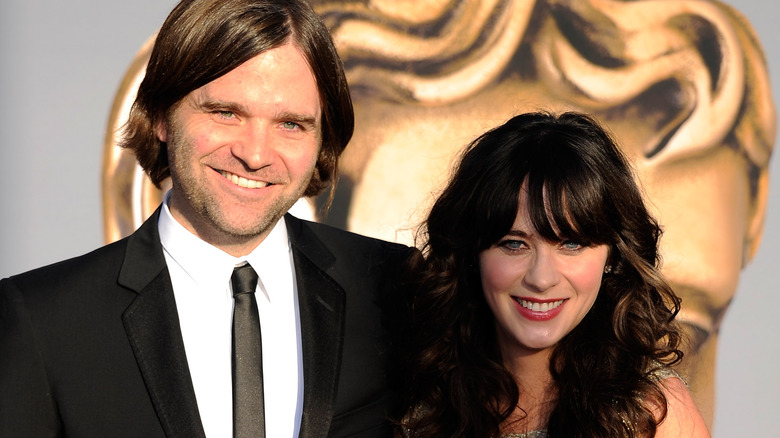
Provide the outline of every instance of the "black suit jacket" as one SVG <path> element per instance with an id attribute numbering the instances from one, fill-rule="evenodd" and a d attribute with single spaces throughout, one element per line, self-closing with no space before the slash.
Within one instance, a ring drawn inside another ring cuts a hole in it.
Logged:
<path id="1" fill-rule="evenodd" d="M 174 296 L 157 229 L 158 211 L 129 237 L 82 256 L 0 281 L 0 437 L 199 437 L 204 435 L 185 354 Z M 286 221 L 292 248 L 299 293 L 304 381 L 304 402 L 300 437 L 388 437 L 392 431 L 386 417 L 395 402 L 386 377 L 387 345 L 379 302 L 381 293 L 390 293 L 399 267 L 410 249 L 287 216 Z"/>

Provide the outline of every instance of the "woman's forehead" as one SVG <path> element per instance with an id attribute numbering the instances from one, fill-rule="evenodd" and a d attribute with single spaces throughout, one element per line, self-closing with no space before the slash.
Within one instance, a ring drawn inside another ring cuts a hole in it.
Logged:
<path id="1" fill-rule="evenodd" d="M 527 179 L 521 187 L 518 197 L 518 207 L 513 227 L 542 234 L 549 238 L 554 237 L 558 238 L 580 233 L 578 222 L 567 200 L 567 194 L 564 190 L 556 196 L 551 192 L 547 190 L 547 184 L 543 185 L 540 193 L 529 193 Z"/>

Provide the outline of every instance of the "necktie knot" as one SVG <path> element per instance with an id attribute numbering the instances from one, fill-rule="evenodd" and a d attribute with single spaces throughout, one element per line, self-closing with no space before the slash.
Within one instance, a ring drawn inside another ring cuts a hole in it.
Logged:
<path id="1" fill-rule="evenodd" d="M 258 275 L 248 262 L 235 268 L 234 269 L 231 279 L 234 297 L 240 294 L 254 293 L 256 289 L 258 281 Z"/>

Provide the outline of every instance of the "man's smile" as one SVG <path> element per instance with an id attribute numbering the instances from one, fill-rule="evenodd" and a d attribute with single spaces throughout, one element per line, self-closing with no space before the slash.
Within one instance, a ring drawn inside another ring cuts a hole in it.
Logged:
<path id="1" fill-rule="evenodd" d="M 257 188 L 263 188 L 272 184 L 264 181 L 253 180 L 245 178 L 229 172 L 222 170 L 217 171 L 224 177 L 236 185 L 243 188 L 248 188 L 252 189 Z"/>

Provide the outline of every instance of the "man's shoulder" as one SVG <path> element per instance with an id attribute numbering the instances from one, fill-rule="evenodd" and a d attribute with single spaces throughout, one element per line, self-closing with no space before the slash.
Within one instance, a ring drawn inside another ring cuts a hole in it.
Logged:
<path id="1" fill-rule="evenodd" d="M 363 235 L 323 223 L 313 222 L 293 217 L 287 220 L 294 225 L 311 232 L 330 248 L 347 248 L 353 250 L 361 248 L 369 250 L 372 249 L 380 249 L 395 252 L 406 252 L 410 248 L 403 244 L 379 239 Z M 301 235 L 305 238 L 305 233 Z"/>
<path id="2" fill-rule="evenodd" d="M 45 289 L 58 288 L 72 284 L 77 285 L 83 281 L 88 280 L 93 282 L 98 279 L 112 277 L 114 282 L 125 255 L 128 238 L 108 244 L 84 254 L 14 275 L 2 281 L 10 281 L 23 289 Z"/>
<path id="3" fill-rule="evenodd" d="M 320 260 L 325 260 L 331 257 L 335 264 L 336 271 L 352 273 L 363 270 L 374 272 L 375 268 L 383 272 L 394 272 L 403 266 L 416 250 L 405 245 L 362 235 L 325 224 L 293 218 L 287 223 L 296 230 L 291 230 L 291 241 L 306 254 Z"/>
<path id="4" fill-rule="evenodd" d="M 71 258 L 21 273 L 0 281 L 4 282 L 9 281 L 20 287 L 27 287 L 35 289 L 60 289 L 69 287 L 73 288 L 81 286 L 94 287 L 101 282 L 116 284 L 119 273 L 127 257 L 133 257 L 137 259 L 149 259 L 144 262 L 142 267 L 147 267 L 152 264 L 160 265 L 158 260 L 162 259 L 161 248 L 157 231 L 157 211 L 130 235 L 122 239 L 107 244 L 82 255 Z"/>

